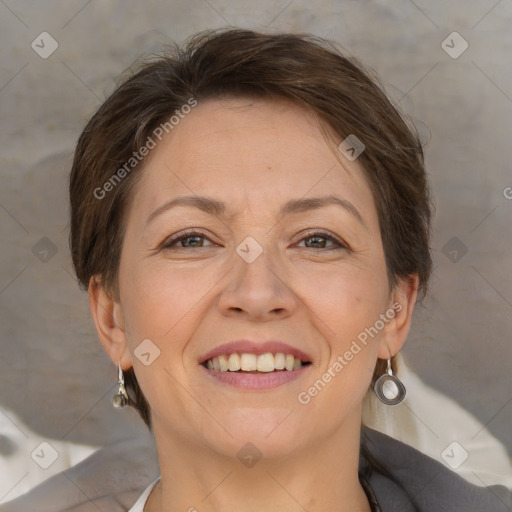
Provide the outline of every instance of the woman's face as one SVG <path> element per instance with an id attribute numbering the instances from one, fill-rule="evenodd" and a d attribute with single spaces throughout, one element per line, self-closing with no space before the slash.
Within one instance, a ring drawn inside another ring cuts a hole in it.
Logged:
<path id="1" fill-rule="evenodd" d="M 345 421 L 360 417 L 360 404 L 369 386 L 377 357 L 387 358 L 393 340 L 386 338 L 392 304 L 375 203 L 357 160 L 350 161 L 327 143 L 312 113 L 285 102 L 227 99 L 201 102 L 152 151 L 129 208 L 119 274 L 119 320 L 126 334 L 126 349 L 122 359 L 124 367 L 133 366 L 142 389 L 151 407 L 155 431 L 164 431 L 186 441 L 232 456 L 249 440 L 268 456 L 277 456 L 314 443 L 338 431 Z M 259 358 L 261 373 L 211 370 L 205 360 L 216 354 L 227 357 L 209 363 L 236 369 L 239 353 L 243 368 L 254 368 Z M 308 363 L 295 370 L 268 370 L 283 366 L 283 359 L 292 366 L 291 354 Z"/>

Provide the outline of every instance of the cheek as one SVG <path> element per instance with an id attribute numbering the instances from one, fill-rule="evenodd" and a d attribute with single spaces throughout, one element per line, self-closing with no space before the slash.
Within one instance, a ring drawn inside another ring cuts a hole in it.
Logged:
<path id="1" fill-rule="evenodd" d="M 325 375 L 324 383 L 328 382 L 329 392 L 325 394 L 324 399 L 340 400 L 340 394 L 361 398 L 366 392 L 371 380 L 384 324 L 380 318 L 386 312 L 388 293 L 387 276 L 377 272 L 370 272 L 366 269 L 347 266 L 343 271 L 330 273 L 322 279 L 316 279 L 315 286 L 309 286 L 309 304 L 318 318 L 317 327 L 327 341 L 317 374 L 318 379 Z"/>
<path id="2" fill-rule="evenodd" d="M 189 406 L 177 382 L 186 382 L 186 369 L 183 363 L 183 354 L 188 341 L 193 335 L 202 314 L 202 305 L 208 298 L 207 293 L 215 283 L 211 273 L 172 268 L 168 262 L 161 261 L 148 264 L 142 263 L 132 268 L 125 267 L 124 273 L 120 272 L 120 280 L 123 284 L 122 295 L 128 344 L 138 381 L 153 410 L 164 410 L 168 406 L 169 396 L 172 396 L 173 407 L 184 409 Z M 138 358 L 142 341 L 148 339 L 157 347 L 144 350 L 159 354 L 150 365 L 145 365 L 143 360 Z M 159 392 L 163 389 L 169 390 L 169 395 L 164 396 Z"/>
<path id="3" fill-rule="evenodd" d="M 133 350 L 140 341 L 147 338 L 151 339 L 162 351 L 165 347 L 166 354 L 175 353 L 181 349 L 191 334 L 197 321 L 197 315 L 201 314 L 203 305 L 208 299 L 208 291 L 212 289 L 219 280 L 215 273 L 192 267 L 177 269 L 164 260 L 126 268 L 124 273 L 120 272 L 120 280 L 122 284 L 123 311 L 127 328 L 129 345 Z"/>
<path id="4" fill-rule="evenodd" d="M 382 302 L 376 294 L 374 285 L 364 280 L 354 279 L 338 280 L 331 278 L 328 294 L 332 300 L 325 300 L 321 303 L 322 307 L 315 311 L 320 319 L 316 327 L 322 334 L 326 341 L 319 366 L 305 385 L 297 396 L 299 410 L 307 411 L 312 430 L 316 429 L 334 431 L 361 403 L 369 389 L 377 357 L 379 336 L 370 337 L 365 330 L 374 325 L 382 312 Z"/>
<path id="5" fill-rule="evenodd" d="M 321 273 L 312 274 L 313 279 L 304 280 L 303 291 L 304 300 L 312 306 L 325 324 L 326 337 L 334 342 L 335 346 L 341 349 L 348 339 L 355 337 L 366 328 L 374 324 L 386 307 L 388 293 L 387 276 L 380 269 L 374 270 L 367 265 L 357 265 L 353 263 L 347 263 Z"/>

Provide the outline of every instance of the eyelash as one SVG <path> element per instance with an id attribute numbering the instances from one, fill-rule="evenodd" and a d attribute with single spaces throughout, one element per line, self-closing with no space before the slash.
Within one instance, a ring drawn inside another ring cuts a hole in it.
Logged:
<path id="1" fill-rule="evenodd" d="M 340 249 L 349 250 L 348 246 L 342 242 L 337 240 L 334 236 L 322 231 L 312 231 L 305 234 L 299 241 L 300 242 L 309 238 L 319 237 L 334 243 L 339 247 L 325 248 L 319 248 L 325 250 L 331 250 Z M 193 229 L 191 229 L 184 232 L 177 237 L 166 240 L 162 245 L 161 249 L 168 249 L 172 250 L 177 248 L 173 246 L 181 241 L 195 236 L 207 239 L 209 238 L 203 233 Z M 187 247 L 179 247 L 176 249 L 187 249 Z"/>

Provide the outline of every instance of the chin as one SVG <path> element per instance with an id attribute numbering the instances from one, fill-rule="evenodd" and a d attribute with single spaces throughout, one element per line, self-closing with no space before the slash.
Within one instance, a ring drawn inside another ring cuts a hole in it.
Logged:
<path id="1" fill-rule="evenodd" d="M 230 457 L 243 455 L 245 451 L 259 451 L 265 459 L 285 457 L 300 447 L 303 443 L 304 436 L 307 431 L 307 427 L 296 412 L 291 409 L 273 408 L 258 409 L 254 408 L 238 408 L 223 418 L 222 425 L 231 435 L 215 436 L 205 441 L 217 452 Z"/>

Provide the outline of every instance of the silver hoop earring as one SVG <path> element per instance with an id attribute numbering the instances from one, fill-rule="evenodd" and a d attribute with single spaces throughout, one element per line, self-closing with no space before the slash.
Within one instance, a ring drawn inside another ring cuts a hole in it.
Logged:
<path id="1" fill-rule="evenodd" d="M 123 371 L 119 362 L 118 367 L 118 383 L 119 387 L 117 392 L 114 396 L 112 400 L 113 406 L 116 408 L 121 408 L 128 404 L 129 398 L 125 388 Z"/>
<path id="2" fill-rule="evenodd" d="M 404 399 L 406 394 L 406 389 L 402 382 L 394 375 L 391 366 L 391 358 L 388 358 L 386 373 L 377 379 L 374 385 L 374 391 L 380 401 L 386 405 L 396 405 Z"/>

